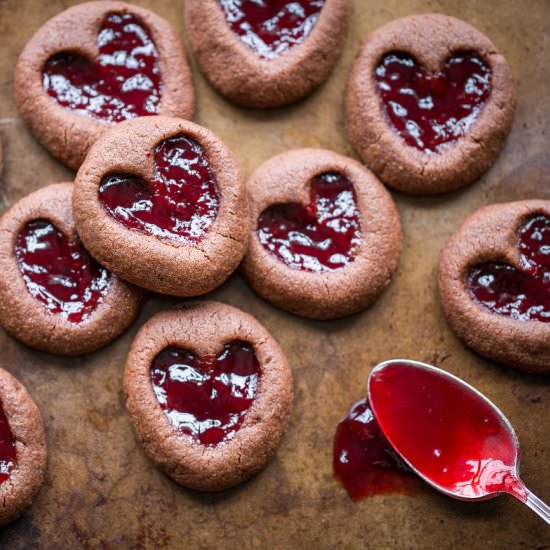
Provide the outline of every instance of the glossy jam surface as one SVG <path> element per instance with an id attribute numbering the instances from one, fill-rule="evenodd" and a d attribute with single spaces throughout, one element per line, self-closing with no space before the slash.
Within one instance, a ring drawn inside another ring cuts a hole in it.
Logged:
<path id="1" fill-rule="evenodd" d="M 219 209 L 220 201 L 215 178 L 210 168 L 206 154 L 198 142 L 185 136 L 179 136 L 162 141 L 156 148 L 154 154 L 155 169 L 152 180 L 148 183 L 134 176 L 121 174 L 113 174 L 105 176 L 99 188 L 99 199 L 105 209 L 112 217 L 125 226 L 161 238 L 198 243 L 207 232 L 217 215 Z"/>
<path id="2" fill-rule="evenodd" d="M 523 321 L 533 321 L 550 322 L 550 218 L 540 215 L 528 220 L 518 231 L 520 260 L 523 270 L 521 271 L 510 265 L 499 263 L 488 263 L 476 266 L 470 271 L 467 283 L 469 293 L 476 301 L 489 311 Z"/>
<path id="3" fill-rule="evenodd" d="M 128 13 L 111 13 L 105 18 L 97 38 L 98 56 L 94 62 L 75 52 L 68 51 L 57 54 L 48 59 L 43 69 L 43 87 L 50 97 L 61 106 L 83 115 L 109 123 L 118 122 L 136 117 L 154 115 L 158 113 L 161 96 L 161 77 L 157 50 L 145 26 L 134 16 Z"/>
<path id="4" fill-rule="evenodd" d="M 252 346 L 243 342 L 235 341 L 225 345 L 224 349 L 218 356 L 210 355 L 199 357 L 188 351 L 174 347 L 166 348 L 154 360 L 150 373 L 153 388 L 161 407 L 176 430 L 182 434 L 190 435 L 198 442 L 204 445 L 216 445 L 223 441 L 232 439 L 242 424 L 251 405 L 256 397 L 260 381 L 260 366 Z"/>
<path id="5" fill-rule="evenodd" d="M 515 443 L 503 420 L 486 401 L 461 383 L 437 371 L 405 363 L 395 362 L 376 372 L 370 377 L 369 394 L 372 409 L 384 434 L 395 449 L 420 473 L 442 488 L 464 497 L 481 497 L 498 491 L 515 491 L 518 484 L 515 473 L 515 467 L 517 452 Z"/>
<path id="6" fill-rule="evenodd" d="M 0 484 L 7 480 L 16 464 L 16 456 L 15 439 L 4 411 L 0 404 Z"/>
<path id="7" fill-rule="evenodd" d="M 232 30 L 244 44 L 253 50 L 263 59 L 272 59 L 304 41 L 311 32 L 318 19 L 326 0 L 219 0 L 220 5 Z"/>
<path id="8" fill-rule="evenodd" d="M 354 260 L 357 249 L 361 241 L 361 231 L 355 193 L 352 183 L 343 174 L 327 173 L 317 177 L 312 181 L 310 194 L 311 202 L 305 207 L 299 204 L 275 205 L 263 212 L 259 218 L 257 232 L 260 242 L 270 253 L 293 269 L 319 273 L 336 270 L 344 267 Z"/>
<path id="9" fill-rule="evenodd" d="M 384 57 L 375 72 L 375 79 L 384 110 L 395 131 L 409 145 L 429 153 L 441 152 L 447 146 L 466 134 L 486 103 L 491 90 L 491 70 L 478 54 L 471 52 L 461 52 L 453 54 L 445 63 L 442 72 L 429 73 L 409 54 L 401 52 L 391 52 Z"/>
<path id="10" fill-rule="evenodd" d="M 397 492 L 408 493 L 413 492 L 418 481 L 406 464 L 399 457 L 382 433 L 366 398 L 357 402 L 350 410 L 348 414 L 338 425 L 334 441 L 333 454 L 333 467 L 336 478 L 343 484 L 351 498 L 357 500 L 374 494 L 393 493 Z"/>
<path id="11" fill-rule="evenodd" d="M 86 319 L 104 299 L 111 281 L 111 274 L 92 259 L 80 242 L 72 242 L 51 223 L 44 220 L 36 220 L 28 223 L 17 236 L 15 250 L 19 268 L 30 294 L 45 305 L 51 314 L 60 314 L 70 322 L 78 323 Z"/>

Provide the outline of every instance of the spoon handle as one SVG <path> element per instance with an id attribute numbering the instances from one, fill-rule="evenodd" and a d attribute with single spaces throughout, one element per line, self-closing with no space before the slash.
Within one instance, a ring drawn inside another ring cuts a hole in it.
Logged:
<path id="1" fill-rule="evenodd" d="M 534 512 L 540 517 L 550 526 L 550 507 L 529 490 L 525 487 L 525 498 L 523 499 L 513 493 L 511 494 L 523 502 Z"/>

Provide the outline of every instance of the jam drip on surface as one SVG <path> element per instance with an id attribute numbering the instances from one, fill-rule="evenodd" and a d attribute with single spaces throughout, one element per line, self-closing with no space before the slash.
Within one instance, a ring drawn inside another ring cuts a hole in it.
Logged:
<path id="1" fill-rule="evenodd" d="M 155 166 L 153 179 L 148 183 L 134 176 L 113 174 L 106 176 L 99 187 L 99 199 L 105 209 L 112 217 L 125 226 L 157 237 L 194 243 L 199 242 L 206 233 L 216 217 L 219 209 L 220 201 L 214 175 L 212 174 L 206 154 L 198 142 L 185 136 L 179 136 L 162 141 L 156 148 L 154 155 Z"/>
<path id="2" fill-rule="evenodd" d="M 403 52 L 391 52 L 384 57 L 375 72 L 375 79 L 384 110 L 395 131 L 407 144 L 428 153 L 440 152 L 466 134 L 483 109 L 491 90 L 491 69 L 476 52 L 456 52 L 444 64 L 443 71 L 430 73 L 420 66 L 412 56 Z"/>
<path id="3" fill-rule="evenodd" d="M 475 301 L 491 312 L 510 317 L 516 320 L 550 322 L 550 218 L 540 215 L 530 218 L 519 230 L 519 249 L 522 272 L 511 265 L 500 263 L 487 263 L 476 266 L 470 271 L 467 282 L 468 291 Z"/>
<path id="4" fill-rule="evenodd" d="M 257 394 L 260 380 L 261 369 L 252 346 L 246 343 L 235 341 L 224 346 L 224 350 L 218 356 L 210 355 L 199 357 L 188 351 L 174 347 L 165 348 L 154 360 L 150 372 L 152 386 L 161 407 L 176 430 L 182 434 L 190 435 L 198 442 L 204 445 L 216 445 L 221 442 L 232 439 L 242 424 Z"/>
<path id="5" fill-rule="evenodd" d="M 374 494 L 393 493 L 412 493 L 418 484 L 418 481 L 406 464 L 398 456 L 382 433 L 366 398 L 363 398 L 352 407 L 348 414 L 338 425 L 334 441 L 333 456 L 333 467 L 336 478 L 343 484 L 351 498 L 357 500 Z"/>
<path id="6" fill-rule="evenodd" d="M 60 314 L 70 322 L 78 323 L 86 319 L 103 300 L 109 288 L 112 275 L 93 260 L 80 242 L 72 242 L 49 222 L 44 220 L 30 221 L 17 236 L 15 250 L 19 268 L 29 292 L 33 297 L 44 304 L 51 314 Z"/>
<path id="7" fill-rule="evenodd" d="M 7 480 L 16 464 L 16 455 L 15 440 L 8 421 L 2 406 L 0 405 L 0 484 Z"/>
<path id="8" fill-rule="evenodd" d="M 312 180 L 310 193 L 311 203 L 305 207 L 299 204 L 288 204 L 272 206 L 262 213 L 258 222 L 257 234 L 262 245 L 275 257 L 293 269 L 319 273 L 343 268 L 354 260 L 357 249 L 361 241 L 361 231 L 355 193 L 352 183 L 340 173 L 325 173 Z"/>
<path id="9" fill-rule="evenodd" d="M 369 392 L 372 409 L 381 428 L 392 446 L 420 473 L 444 489 L 464 497 L 479 497 L 500 491 L 513 492 L 520 495 L 522 491 L 515 476 L 516 450 L 515 443 L 504 422 L 489 404 L 476 393 L 455 380 L 435 371 L 405 363 L 395 362 L 376 372 L 370 377 Z"/>
<path id="10" fill-rule="evenodd" d="M 318 19 L 326 0 L 269 0 L 265 1 L 251 0 L 219 0 L 230 27 L 243 43 L 258 54 L 261 59 L 272 59 L 304 41 L 311 32 Z"/>
<path id="11" fill-rule="evenodd" d="M 97 45 L 99 52 L 97 59 L 93 62 L 75 52 L 64 52 L 56 54 L 48 59 L 43 69 L 43 87 L 50 97 L 61 106 L 83 115 L 109 123 L 118 122 L 136 117 L 154 115 L 158 113 L 161 96 L 161 77 L 159 65 L 158 53 L 148 31 L 136 17 L 128 13 L 111 13 L 106 18 L 100 30 L 97 40 Z"/>

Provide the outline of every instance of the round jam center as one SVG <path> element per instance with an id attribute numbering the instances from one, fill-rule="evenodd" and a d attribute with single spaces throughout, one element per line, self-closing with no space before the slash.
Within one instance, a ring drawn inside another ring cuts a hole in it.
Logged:
<path id="1" fill-rule="evenodd" d="M 318 273 L 340 269 L 352 262 L 361 240 L 360 222 L 353 185 L 344 175 L 336 173 L 326 173 L 315 178 L 311 184 L 311 203 L 306 206 L 295 204 L 276 205 L 263 212 L 259 218 L 257 232 L 260 242 L 271 254 L 291 268 Z"/>
<path id="2" fill-rule="evenodd" d="M 465 134 L 479 115 L 489 96 L 491 89 L 491 70 L 479 55 L 473 52 L 459 52 L 452 55 L 445 63 L 441 72 L 429 73 L 409 54 L 401 52 L 391 52 L 384 57 L 375 72 L 375 78 L 383 109 L 397 134 L 408 144 L 426 152 L 439 152 Z"/>
<path id="3" fill-rule="evenodd" d="M 261 370 L 252 345 L 236 341 L 225 345 L 224 349 L 218 356 L 210 355 L 199 357 L 188 351 L 173 347 L 165 348 L 154 360 L 150 372 L 152 386 L 159 403 L 172 425 L 178 432 L 192 436 L 195 440 L 204 445 L 216 445 L 222 441 L 231 439 L 242 424 L 257 394 L 260 378 Z"/>
<path id="4" fill-rule="evenodd" d="M 485 400 L 459 382 L 436 371 L 405 363 L 395 362 L 376 372 L 370 377 L 369 392 L 372 409 L 384 434 L 395 449 L 421 474 L 441 487 L 464 497 L 483 496 L 493 492 L 513 490 L 516 485 L 515 470 L 517 451 L 512 437 L 502 419 Z"/>
<path id="5" fill-rule="evenodd" d="M 126 227 L 162 238 L 198 243 L 207 232 L 217 215 L 220 203 L 216 182 L 205 153 L 199 143 L 185 136 L 179 136 L 162 141 L 155 149 L 154 158 L 155 167 L 152 180 L 148 183 L 134 176 L 113 174 L 106 176 L 99 187 L 99 200 L 108 213 L 115 219 Z"/>
<path id="6" fill-rule="evenodd" d="M 219 0 L 220 5 L 232 30 L 246 46 L 253 50 L 263 59 L 272 59 L 296 45 L 304 41 L 311 32 L 317 21 L 326 0 L 268 0 L 264 1 L 252 0 Z"/>
<path id="7" fill-rule="evenodd" d="M 476 301 L 491 312 L 510 317 L 516 320 L 550 322 L 550 218 L 541 215 L 530 218 L 519 230 L 519 248 L 520 260 L 523 270 L 521 271 L 510 265 L 499 263 L 487 263 L 476 266 L 470 271 L 467 282 L 468 292 Z"/>
<path id="8" fill-rule="evenodd" d="M 403 492 L 407 493 L 414 489 L 417 482 L 416 477 L 411 475 L 411 471 L 396 453 L 382 433 L 366 398 L 357 402 L 351 409 L 348 414 L 338 425 L 334 441 L 333 456 L 333 464 L 335 476 L 344 486 L 351 497 L 356 500 L 374 494 L 397 492 Z"/>
<path id="9" fill-rule="evenodd" d="M 128 13 L 111 13 L 105 19 L 97 37 L 98 56 L 94 63 L 76 52 L 67 51 L 59 53 L 49 58 L 43 69 L 43 87 L 50 97 L 61 106 L 92 118 L 107 122 L 117 122 L 141 116 L 154 115 L 158 113 L 161 96 L 161 78 L 157 51 L 146 27 L 134 16 Z"/>
<path id="10" fill-rule="evenodd" d="M 0 404 L 0 483 L 2 483 L 8 479 L 17 462 L 16 457 L 15 438 L 14 438 L 7 418 L 3 409 Z"/>
<path id="11" fill-rule="evenodd" d="M 104 299 L 111 281 L 111 274 L 93 260 L 80 242 L 72 242 L 49 222 L 44 220 L 30 221 L 16 237 L 15 253 L 20 271 L 30 294 L 45 305 L 50 313 L 60 314 L 70 322 L 79 323 L 88 317 Z"/>

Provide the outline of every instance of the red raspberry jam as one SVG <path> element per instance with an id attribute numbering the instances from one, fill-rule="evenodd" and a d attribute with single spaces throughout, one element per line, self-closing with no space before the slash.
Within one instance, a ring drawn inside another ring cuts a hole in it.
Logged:
<path id="1" fill-rule="evenodd" d="M 409 145 L 429 153 L 439 153 L 459 138 L 465 135 L 482 110 L 489 96 L 491 89 L 491 70 L 479 54 L 472 52 L 456 52 L 445 62 L 442 72 L 429 73 L 409 54 L 402 52 L 391 52 L 384 57 L 375 72 L 375 79 L 384 110 L 398 135 Z"/>
<path id="2" fill-rule="evenodd" d="M 357 500 L 375 494 L 402 492 L 411 493 L 419 482 L 408 467 L 400 458 L 383 435 L 366 398 L 364 398 L 353 405 L 348 414 L 338 425 L 334 441 L 333 456 L 333 465 L 335 476 L 346 489 L 351 498 Z"/>
<path id="3" fill-rule="evenodd" d="M 178 136 L 162 142 L 155 148 L 154 157 L 155 166 L 152 180 L 148 183 L 134 176 L 121 174 L 110 174 L 104 178 L 99 188 L 99 200 L 108 213 L 115 219 L 126 227 L 161 238 L 198 243 L 207 232 L 217 215 L 220 203 L 215 177 L 212 173 L 206 154 L 198 142 L 185 136 Z"/>
<path id="4" fill-rule="evenodd" d="M 268 0 L 264 1 L 252 0 L 219 0 L 220 5 L 232 30 L 244 44 L 254 51 L 263 59 L 272 59 L 301 43 L 306 39 L 313 29 L 326 0 Z"/>
<path id="5" fill-rule="evenodd" d="M 260 381 L 261 370 L 252 345 L 242 342 L 234 341 L 225 345 L 223 351 L 218 355 L 209 355 L 198 357 L 189 351 L 174 347 L 169 347 L 160 352 L 154 360 L 150 372 L 153 389 L 160 405 L 172 425 L 179 433 L 189 435 L 202 445 L 216 445 L 223 441 L 232 439 L 242 424 L 257 394 Z"/>
<path id="6" fill-rule="evenodd" d="M 343 268 L 354 260 L 357 249 L 361 241 L 361 231 L 355 193 L 352 183 L 343 175 L 338 173 L 325 173 L 313 179 L 310 192 L 311 202 L 305 207 L 299 204 L 275 205 L 264 211 L 259 218 L 257 232 L 261 244 L 275 257 L 293 269 L 319 273 Z"/>
<path id="7" fill-rule="evenodd" d="M 103 300 L 109 288 L 112 274 L 94 261 L 79 241 L 75 242 L 71 241 L 53 225 L 45 220 L 36 220 L 28 223 L 17 236 L 15 250 L 18 265 L 28 290 L 33 297 L 44 304 L 51 314 L 60 314 L 70 322 L 78 323 L 86 319 Z"/>
<path id="8" fill-rule="evenodd" d="M 543 215 L 531 217 L 519 230 L 519 248 L 521 271 L 510 265 L 502 263 L 487 263 L 476 266 L 470 271 L 467 281 L 468 291 L 474 300 L 490 311 L 516 320 L 550 322 L 550 218 Z"/>
<path id="9" fill-rule="evenodd" d="M 2 483 L 8 479 L 17 462 L 16 457 L 15 439 L 12 432 L 8 421 L 2 406 L 0 406 L 0 483 Z"/>
<path id="10" fill-rule="evenodd" d="M 106 16 L 97 39 L 98 56 L 94 63 L 76 52 L 67 51 L 56 54 L 49 58 L 43 69 L 43 87 L 50 97 L 61 106 L 94 119 L 110 123 L 117 122 L 141 116 L 154 115 L 158 113 L 161 96 L 161 77 L 158 58 L 158 53 L 147 29 L 135 16 L 129 13 L 111 13 Z"/>
<path id="11" fill-rule="evenodd" d="M 501 416 L 474 390 L 436 370 L 396 361 L 373 373 L 369 381 L 369 394 L 372 410 L 383 432 L 393 447 L 421 474 L 439 487 L 463 497 L 482 497 L 498 491 L 510 492 L 521 498 L 524 493 L 516 474 L 516 461 L 518 454 L 515 440 Z"/>

